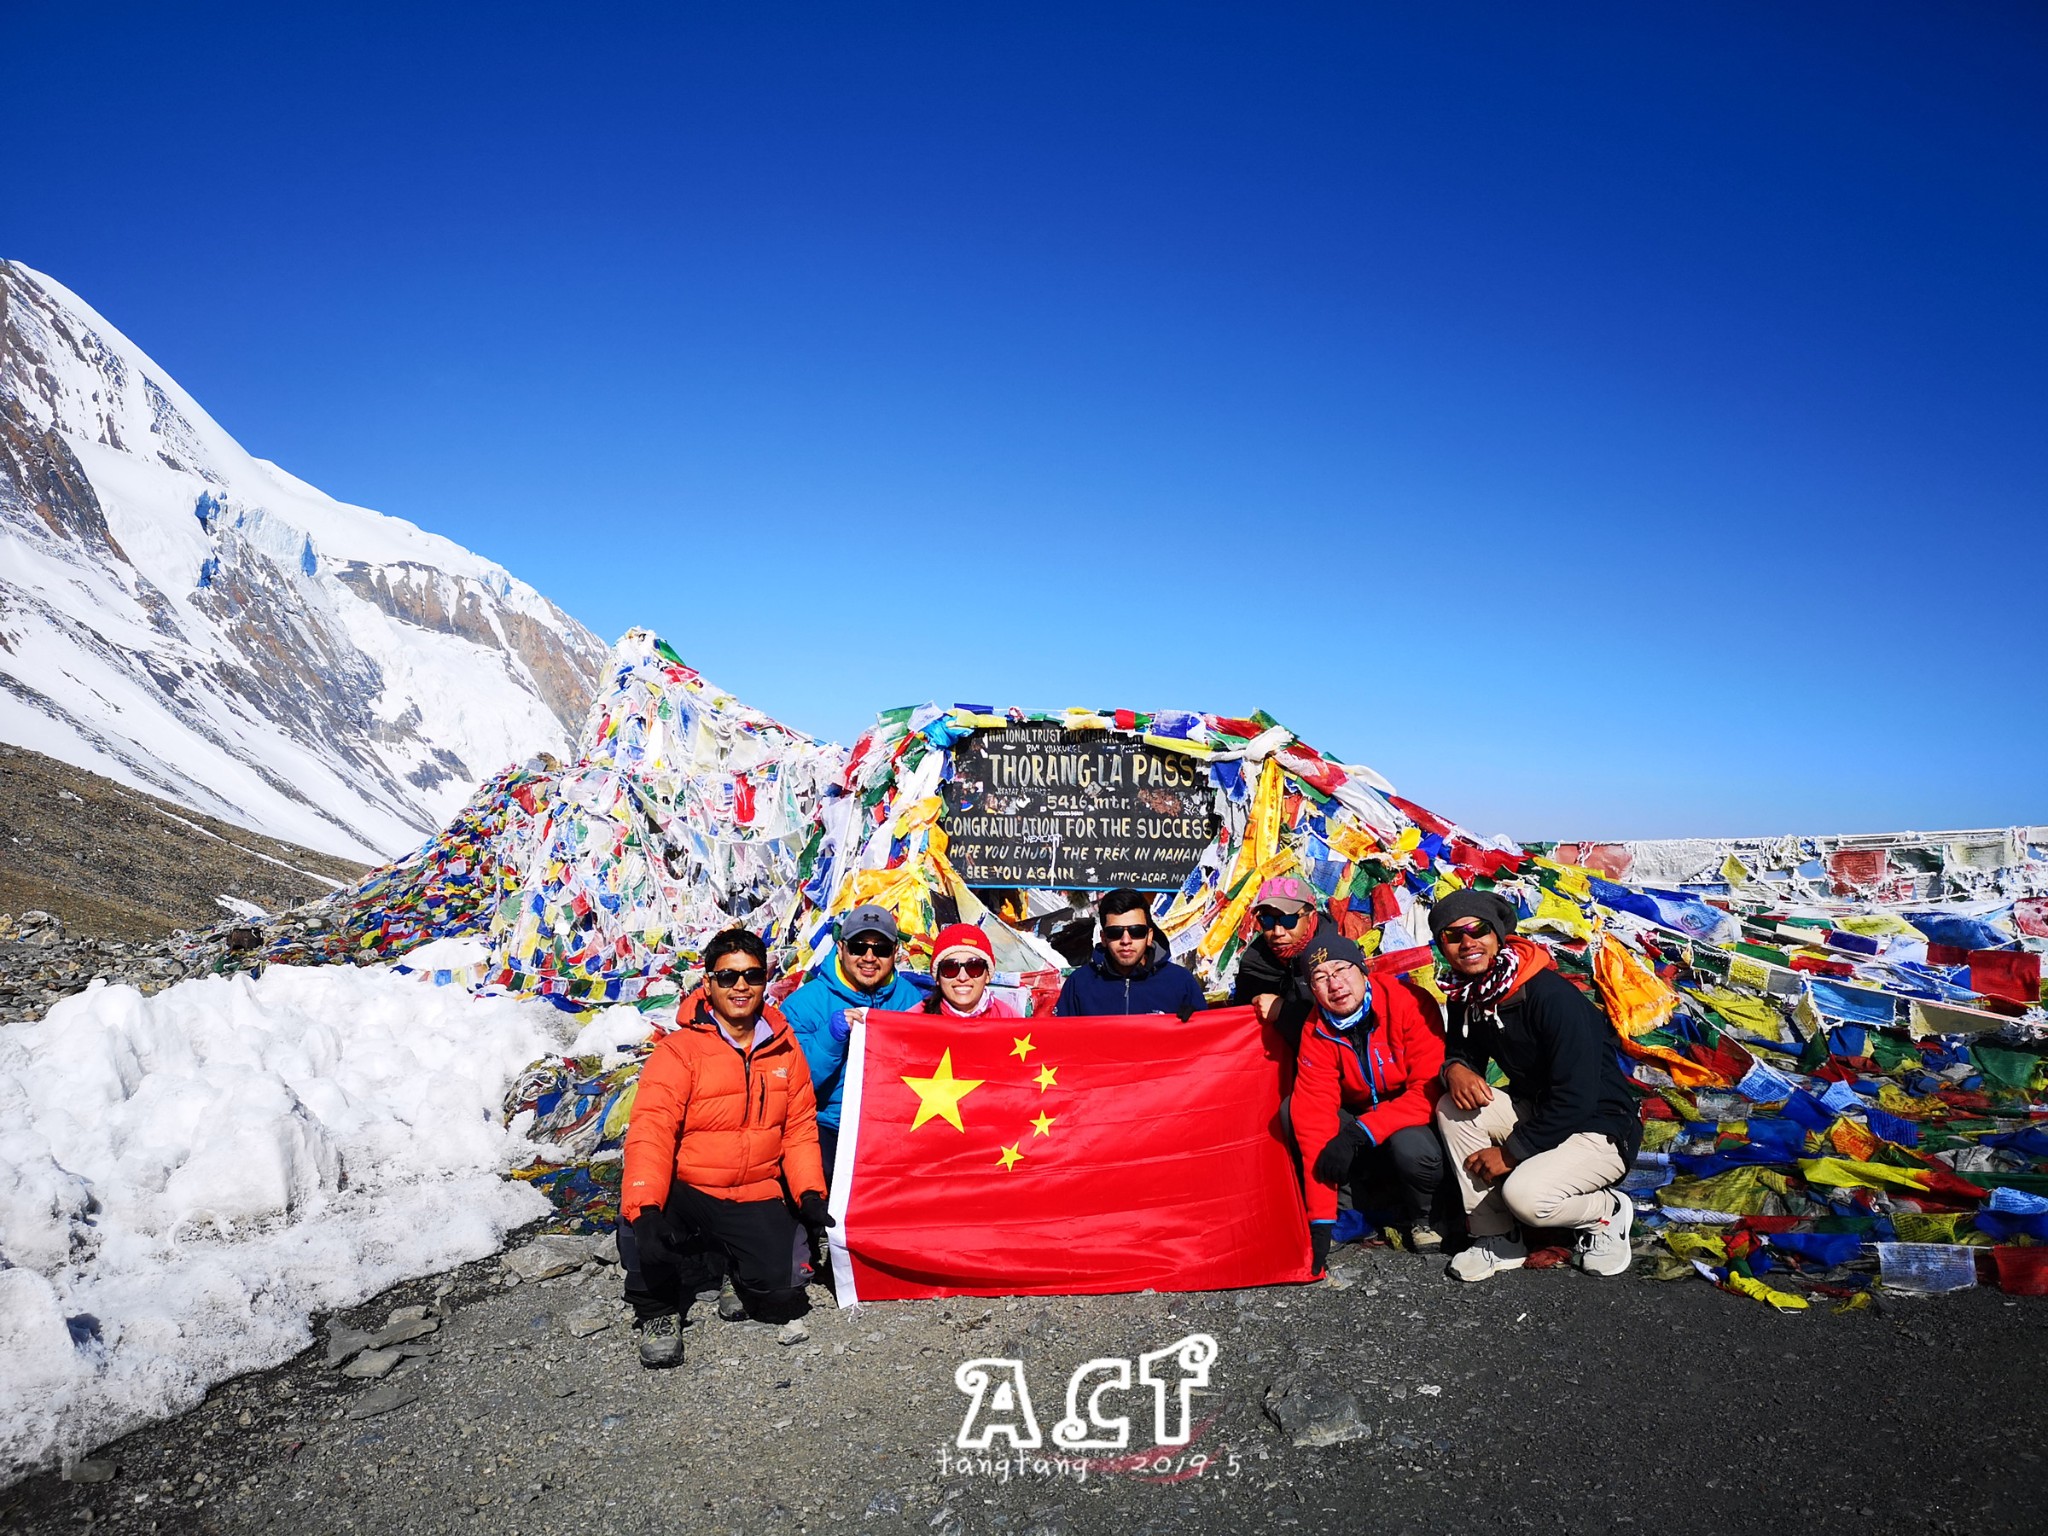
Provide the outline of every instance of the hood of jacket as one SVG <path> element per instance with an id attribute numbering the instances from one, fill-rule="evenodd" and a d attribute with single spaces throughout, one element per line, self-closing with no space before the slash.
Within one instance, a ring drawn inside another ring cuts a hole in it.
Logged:
<path id="1" fill-rule="evenodd" d="M 1547 969 L 1555 969 L 1555 962 L 1547 949 L 1531 940 L 1515 934 L 1506 940 L 1506 945 L 1512 948 L 1519 961 L 1516 980 L 1502 1001 L 1515 996 L 1534 976 Z"/>

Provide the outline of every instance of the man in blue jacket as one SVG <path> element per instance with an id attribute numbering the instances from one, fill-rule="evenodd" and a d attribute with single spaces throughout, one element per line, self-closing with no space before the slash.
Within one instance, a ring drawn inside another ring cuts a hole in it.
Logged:
<path id="1" fill-rule="evenodd" d="M 1183 1019 L 1206 1007 L 1206 998 L 1193 972 L 1169 960 L 1167 947 L 1151 922 L 1148 899 L 1135 889 L 1119 888 L 1104 895 L 1097 904 L 1101 939 L 1088 962 L 1075 968 L 1067 977 L 1054 1011 L 1059 1016 L 1113 1016 L 1154 1013 L 1174 1013 Z"/>
<path id="2" fill-rule="evenodd" d="M 849 1038 L 854 1025 L 863 1020 L 866 1010 L 913 1011 L 922 1005 L 924 993 L 895 970 L 900 933 L 895 917 L 881 905 L 859 905 L 839 920 L 835 946 L 814 975 L 786 999 L 780 1009 L 798 1038 L 811 1072 L 816 1100 L 820 1150 L 828 1183 L 833 1176 Z"/>

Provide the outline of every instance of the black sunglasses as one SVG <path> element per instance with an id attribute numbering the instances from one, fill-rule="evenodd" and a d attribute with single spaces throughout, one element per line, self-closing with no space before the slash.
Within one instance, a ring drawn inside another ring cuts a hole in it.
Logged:
<path id="1" fill-rule="evenodd" d="M 1439 937 L 1439 943 L 1458 942 L 1478 939 L 1492 931 L 1488 924 L 1476 921 L 1471 923 L 1461 923 L 1450 925 L 1443 929 Z"/>
<path id="2" fill-rule="evenodd" d="M 1300 912 L 1287 912 L 1269 908 L 1261 908 L 1255 914 L 1257 925 L 1263 930 L 1270 930 L 1276 928 L 1294 928 L 1304 914 Z"/>
<path id="3" fill-rule="evenodd" d="M 1139 924 L 1135 925 L 1117 926 L 1104 925 L 1102 930 L 1105 940 L 1111 941 L 1134 938 L 1149 934 L 1151 930 L 1148 924 Z"/>
<path id="4" fill-rule="evenodd" d="M 768 974 L 765 968 L 753 967 L 745 969 L 722 969 L 709 972 L 708 979 L 722 989 L 731 989 L 742 986 L 758 987 L 764 984 Z"/>
<path id="5" fill-rule="evenodd" d="M 886 956 L 894 953 L 896 946 L 894 942 L 879 938 L 872 939 L 857 939 L 846 941 L 844 948 L 848 954 L 863 956 Z"/>

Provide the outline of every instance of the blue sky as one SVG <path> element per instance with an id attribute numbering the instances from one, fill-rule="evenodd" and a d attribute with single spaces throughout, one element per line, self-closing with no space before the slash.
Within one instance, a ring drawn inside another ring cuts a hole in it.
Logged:
<path id="1" fill-rule="evenodd" d="M 1271 711 L 1329 753 L 1375 765 L 1408 794 L 1478 828 L 1524 836 L 1671 836 L 2048 822 L 2048 18 L 2029 6 L 1258 6 L 92 7 L 14 0 L 0 126 L 10 147 L 0 249 L 73 287 L 152 354 L 250 448 L 337 495 L 412 519 L 500 560 L 606 636 L 648 623 L 719 682 L 798 726 L 849 741 L 878 707 L 923 699 Z"/>

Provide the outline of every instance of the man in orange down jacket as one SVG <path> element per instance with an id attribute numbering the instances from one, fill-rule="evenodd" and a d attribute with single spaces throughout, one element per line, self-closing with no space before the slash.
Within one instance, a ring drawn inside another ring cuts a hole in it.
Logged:
<path id="1" fill-rule="evenodd" d="M 642 1070 L 624 1144 L 621 1210 L 637 1254 L 627 1268 L 626 1298 L 641 1322 L 641 1364 L 658 1369 L 682 1362 L 682 1314 L 698 1289 L 728 1270 L 746 1313 L 768 1321 L 787 1321 L 807 1310 L 797 1231 L 799 1221 L 817 1241 L 834 1221 L 827 1211 L 810 1071 L 794 1035 L 778 1011 L 766 1006 L 767 964 L 763 941 L 743 929 L 716 934 L 704 953 L 705 984 L 680 1003 L 677 1028 L 657 1044 Z"/>
<path id="2" fill-rule="evenodd" d="M 1445 1155 L 1432 1121 L 1445 1054 L 1439 1011 L 1434 1000 L 1402 978 L 1371 979 L 1360 947 L 1333 930 L 1319 934 L 1294 961 L 1316 1003 L 1301 1033 L 1296 1080 L 1287 1111 L 1306 1167 L 1304 1181 L 1316 1271 L 1325 1267 L 1337 1209 L 1339 1187 L 1378 1172 L 1391 1173 L 1407 1208 L 1410 1244 L 1415 1251 L 1435 1251 L 1443 1243 L 1430 1214 L 1445 1176 Z"/>

